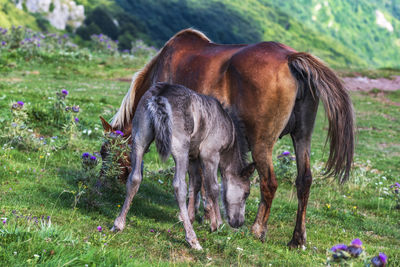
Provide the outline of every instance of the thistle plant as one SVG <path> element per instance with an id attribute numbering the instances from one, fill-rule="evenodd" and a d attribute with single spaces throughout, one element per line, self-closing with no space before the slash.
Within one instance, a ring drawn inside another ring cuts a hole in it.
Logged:
<path id="1" fill-rule="evenodd" d="M 53 105 L 53 112 L 54 120 L 57 126 L 58 126 L 62 125 L 65 121 L 66 120 L 66 116 L 64 111 L 68 111 L 66 109 L 66 105 L 65 100 L 67 96 L 70 93 L 65 89 L 61 90 L 61 91 L 56 93 L 56 99 Z"/>
<path id="2" fill-rule="evenodd" d="M 400 209 L 400 183 L 396 182 L 396 183 L 390 186 L 392 192 L 392 196 L 396 203 L 395 209 Z"/>
<path id="3" fill-rule="evenodd" d="M 15 147 L 21 149 L 37 149 L 39 143 L 37 139 L 33 134 L 33 130 L 28 128 L 28 123 L 27 125 L 28 117 L 27 113 L 26 104 L 22 101 L 18 101 L 11 104 L 10 110 L 12 114 L 11 120 L 6 123 L 4 128 L 1 134 L 1 137 L 6 145 L 11 147 Z"/>
<path id="4" fill-rule="evenodd" d="M 335 265 L 344 266 L 353 266 L 354 263 L 358 262 L 358 265 L 361 261 L 364 266 L 377 266 L 382 267 L 386 266 L 387 262 L 387 256 L 383 253 L 379 253 L 379 255 L 372 258 L 368 257 L 368 256 L 364 250 L 363 244 L 360 239 L 356 238 L 349 244 L 351 245 L 339 244 L 334 246 L 328 251 L 327 266 Z"/>
<path id="5" fill-rule="evenodd" d="M 110 179 L 116 181 L 120 175 L 122 170 L 121 169 L 120 162 L 125 162 L 129 156 L 130 152 L 129 139 L 122 136 L 124 136 L 123 132 L 117 130 L 117 131 L 104 134 L 104 143 L 106 144 L 108 153 L 103 158 L 102 176 L 106 179 Z"/>

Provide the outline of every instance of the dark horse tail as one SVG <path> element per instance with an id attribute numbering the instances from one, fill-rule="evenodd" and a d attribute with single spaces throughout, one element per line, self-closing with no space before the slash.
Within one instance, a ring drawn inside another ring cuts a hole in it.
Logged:
<path id="1" fill-rule="evenodd" d="M 165 161 L 167 160 L 171 152 L 172 125 L 171 119 L 172 113 L 171 107 L 166 97 L 158 96 L 153 96 L 148 100 L 147 105 L 147 110 L 150 116 L 152 126 L 154 130 L 155 136 L 155 141 L 157 150 L 162 160 Z"/>
<path id="2" fill-rule="evenodd" d="M 349 95 L 340 79 L 333 71 L 317 58 L 307 53 L 294 53 L 288 56 L 288 62 L 290 70 L 297 80 L 299 84 L 299 90 L 310 89 L 312 96 L 316 95 L 320 97 L 324 105 L 329 124 L 327 140 L 330 144 L 330 152 L 328 160 L 326 164 L 326 174 L 336 176 L 341 184 L 348 180 L 350 171 L 352 165 L 354 152 L 354 118 L 353 107 Z"/>

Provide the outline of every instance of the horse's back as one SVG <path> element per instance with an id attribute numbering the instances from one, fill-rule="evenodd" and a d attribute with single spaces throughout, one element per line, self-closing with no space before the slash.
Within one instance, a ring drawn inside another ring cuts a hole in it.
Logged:
<path id="1" fill-rule="evenodd" d="M 164 69 L 169 82 L 182 84 L 200 93 L 214 96 L 225 106 L 235 106 L 238 110 L 240 115 L 246 123 L 247 132 L 252 136 L 259 135 L 268 128 L 266 135 L 270 136 L 270 142 L 274 143 L 289 119 L 295 100 L 297 92 L 297 84 L 289 69 L 287 56 L 297 51 L 287 46 L 276 42 L 265 42 L 249 45 L 227 45 L 215 44 L 193 33 L 180 35 L 167 44 L 168 51 Z"/>

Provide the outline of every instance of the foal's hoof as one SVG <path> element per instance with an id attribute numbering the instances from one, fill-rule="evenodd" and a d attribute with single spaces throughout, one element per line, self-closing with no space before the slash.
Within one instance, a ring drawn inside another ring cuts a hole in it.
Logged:
<path id="1" fill-rule="evenodd" d="M 192 248 L 199 251 L 202 250 L 202 247 L 197 240 L 195 242 L 191 242 L 191 244 L 190 244 Z"/>
<path id="2" fill-rule="evenodd" d="M 265 241 L 266 230 L 262 227 L 257 224 L 255 224 L 253 225 L 251 230 L 254 236 L 262 242 L 266 242 Z"/>
<path id="3" fill-rule="evenodd" d="M 114 223 L 114 225 L 111 229 L 110 231 L 114 232 L 119 231 L 123 231 L 123 230 L 125 226 L 125 222 L 124 222 L 121 220 L 117 218 Z"/>

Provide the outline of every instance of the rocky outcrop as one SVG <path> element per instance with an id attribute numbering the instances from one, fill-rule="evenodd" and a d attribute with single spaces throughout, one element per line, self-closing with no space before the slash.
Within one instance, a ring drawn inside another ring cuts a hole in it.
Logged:
<path id="1" fill-rule="evenodd" d="M 69 25 L 74 28 L 76 28 L 80 26 L 85 18 L 84 13 L 84 5 L 78 5 L 72 0 L 15 0 L 17 8 L 22 9 L 26 7 L 27 11 L 34 13 L 42 13 L 49 21 L 51 25 L 58 29 L 63 30 Z"/>

